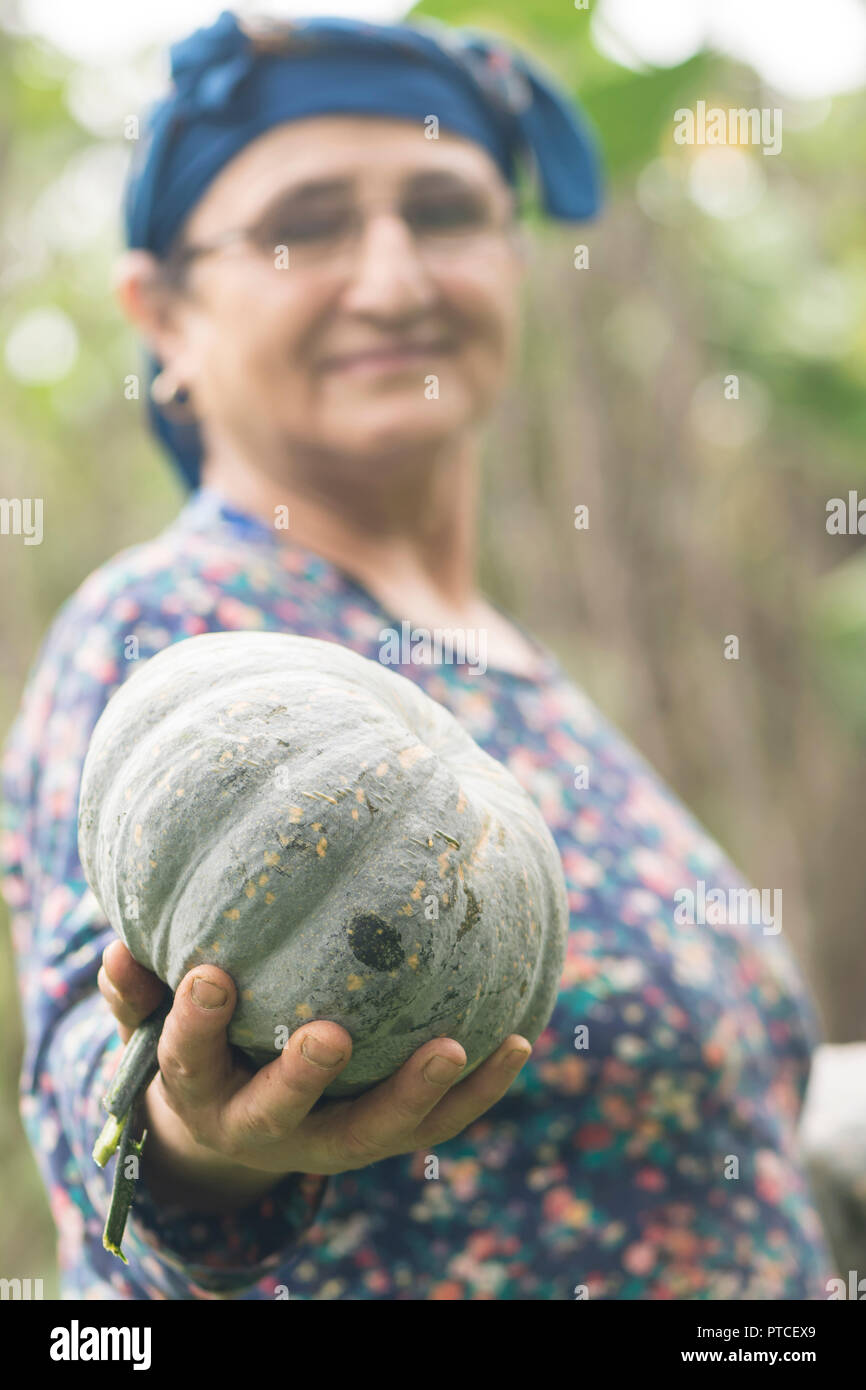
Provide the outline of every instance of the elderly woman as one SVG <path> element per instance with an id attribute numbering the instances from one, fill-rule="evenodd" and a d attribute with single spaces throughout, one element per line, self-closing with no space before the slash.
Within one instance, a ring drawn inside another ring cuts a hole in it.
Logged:
<path id="1" fill-rule="evenodd" d="M 549 215 L 579 221 L 598 204 L 595 157 L 581 120 L 544 74 L 495 40 L 445 29 L 311 20 L 251 31 L 227 13 L 173 50 L 174 89 L 154 112 L 130 179 L 120 300 L 153 355 L 152 422 L 193 490 L 187 506 L 159 537 L 109 561 L 66 604 L 45 642 L 6 755 L 8 873 L 27 1027 L 22 1110 L 59 1227 L 63 1295 L 88 1298 L 551 1299 L 821 1298 L 830 1269 L 796 1149 L 796 1126 L 817 1032 L 811 1005 L 780 937 L 759 927 L 682 921 L 677 890 L 735 889 L 741 881 L 724 856 L 538 643 L 477 591 L 474 541 L 482 428 L 505 384 L 516 337 L 522 265 L 515 187 L 529 155 Z M 111 1180 L 89 1157 L 103 1118 L 97 1104 L 132 1028 L 158 1004 L 164 989 L 117 941 L 85 884 L 76 846 L 77 792 L 89 736 L 110 695 L 138 664 L 170 643 L 207 631 L 259 628 L 334 640 L 376 660 L 385 632 L 403 625 L 483 636 L 485 661 L 408 662 L 398 669 L 452 711 L 485 750 L 508 765 L 542 810 L 561 851 L 573 921 L 556 1013 L 534 1048 L 515 1035 L 459 1086 L 466 1053 L 454 1038 L 429 1041 L 391 1078 L 351 1102 L 315 1105 L 351 1054 L 350 1034 L 328 1019 L 304 1024 L 272 1065 L 252 1075 L 225 1041 L 236 987 L 216 966 L 195 968 L 177 988 L 145 1106 L 149 1137 L 122 1267 L 100 1244 Z"/>

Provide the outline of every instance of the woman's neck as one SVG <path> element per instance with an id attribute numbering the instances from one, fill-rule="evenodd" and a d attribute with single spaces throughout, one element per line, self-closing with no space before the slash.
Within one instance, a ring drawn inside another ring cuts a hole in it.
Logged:
<path id="1" fill-rule="evenodd" d="M 544 666 L 537 650 L 477 590 L 475 576 L 475 528 L 478 498 L 480 446 L 476 438 L 466 438 L 456 447 L 376 460 L 375 465 L 344 458 L 293 459 L 291 467 L 273 465 L 272 475 L 238 455 L 210 450 L 202 472 L 202 480 L 238 509 L 276 527 L 276 535 L 306 548 L 346 572 L 371 594 L 385 612 L 417 628 L 461 630 L 476 637 L 475 646 L 484 653 L 479 672 L 491 665 L 532 679 Z"/>
<path id="2" fill-rule="evenodd" d="M 356 459 L 293 458 L 284 478 L 276 479 L 241 456 L 225 451 L 210 453 L 202 468 L 202 481 L 239 508 L 275 526 L 277 536 L 304 547 L 346 571 L 391 610 L 406 613 L 435 610 L 454 618 L 469 612 L 477 598 L 475 582 L 475 535 L 480 447 L 475 439 L 466 438 L 458 446 L 390 460 L 384 465 L 368 466 Z"/>

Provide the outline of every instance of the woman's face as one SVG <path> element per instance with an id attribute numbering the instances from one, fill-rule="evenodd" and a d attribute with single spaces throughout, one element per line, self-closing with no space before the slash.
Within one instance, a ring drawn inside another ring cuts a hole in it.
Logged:
<path id="1" fill-rule="evenodd" d="M 429 140 L 414 122 L 329 115 L 279 126 L 254 141 L 224 169 L 196 206 L 183 231 L 184 245 L 209 245 L 236 228 L 259 227 L 258 247 L 239 239 L 189 263 L 183 294 L 170 303 L 169 328 L 161 330 L 161 357 L 188 390 L 210 446 L 225 442 L 259 459 L 281 458 L 288 444 L 373 458 L 446 441 L 483 419 L 503 386 L 513 349 L 522 258 L 519 235 L 511 219 L 512 192 L 482 147 L 446 132 Z"/>

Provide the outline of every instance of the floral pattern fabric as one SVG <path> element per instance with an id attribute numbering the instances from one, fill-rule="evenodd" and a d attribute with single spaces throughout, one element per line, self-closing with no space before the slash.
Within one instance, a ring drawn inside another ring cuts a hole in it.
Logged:
<path id="1" fill-rule="evenodd" d="M 89 1156 L 104 1117 L 99 1104 L 121 1052 L 114 1022 L 96 988 L 97 972 L 112 930 L 85 883 L 77 850 L 77 791 L 90 734 L 109 697 L 138 665 L 168 644 L 204 632 L 241 629 L 284 631 L 336 641 L 376 660 L 382 628 L 401 625 L 346 573 L 202 488 L 158 538 L 122 553 L 91 576 L 62 608 L 42 646 L 5 752 L 3 849 L 26 1036 L 20 1095 L 24 1124 L 46 1185 L 58 1231 L 62 1297 L 93 1299 L 297 1298 L 315 1300 L 803 1299 L 824 1297 L 831 1265 L 798 1152 L 797 1126 L 819 1025 L 784 939 L 755 925 L 679 924 L 673 895 L 682 887 L 737 888 L 744 882 L 713 841 L 542 647 L 538 677 L 445 664 L 396 667 L 454 714 L 481 747 L 508 767 L 538 805 L 556 840 L 566 874 L 571 918 L 568 951 L 555 1013 L 505 1098 L 437 1152 L 400 1156 L 345 1175 L 287 1177 L 262 1200 L 229 1215 L 198 1215 L 155 1203 L 143 1178 L 124 1242 L 128 1267 L 101 1248 L 114 1163 L 102 1172 Z"/>

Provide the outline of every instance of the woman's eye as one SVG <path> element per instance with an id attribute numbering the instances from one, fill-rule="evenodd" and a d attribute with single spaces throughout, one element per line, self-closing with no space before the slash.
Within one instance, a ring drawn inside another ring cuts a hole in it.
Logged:
<path id="1" fill-rule="evenodd" d="M 289 245 L 301 243 L 329 240 L 342 235 L 346 230 L 351 219 L 345 211 L 337 210 L 300 212 L 284 215 L 270 225 L 266 237 L 268 243 Z"/>
<path id="2" fill-rule="evenodd" d="M 406 218 L 412 228 L 420 232 L 456 231 L 474 228 L 485 225 L 489 219 L 486 208 L 473 199 L 463 198 L 444 197 L 439 199 L 415 203 L 406 209 Z"/>

